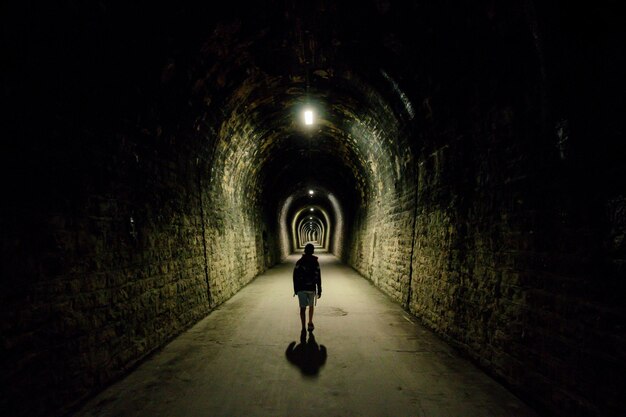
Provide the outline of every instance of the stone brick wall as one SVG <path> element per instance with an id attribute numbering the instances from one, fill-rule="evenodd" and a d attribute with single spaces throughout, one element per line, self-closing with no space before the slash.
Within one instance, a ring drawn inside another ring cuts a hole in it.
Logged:
<path id="1" fill-rule="evenodd" d="M 402 103 L 401 98 L 405 98 L 395 81 L 390 82 L 393 90 L 389 91 L 389 76 L 382 73 L 379 89 L 367 89 L 367 102 L 371 103 L 373 110 L 368 114 L 364 114 L 357 127 L 353 129 L 354 140 L 363 151 L 361 162 L 369 187 L 364 203 L 357 207 L 352 224 L 349 242 L 344 256 L 345 260 L 364 276 L 371 280 L 388 295 L 399 303 L 405 305 L 408 295 L 413 228 L 415 185 L 413 174 L 415 170 L 415 162 L 412 150 L 408 143 L 407 126 L 412 115 L 407 113 L 407 108 L 394 108 L 394 103 Z"/>
<path id="2" fill-rule="evenodd" d="M 31 207 L 16 199 L 3 227 L 8 233 L 3 236 L 3 275 L 10 286 L 3 291 L 2 316 L 6 387 L 10 387 L 9 403 L 2 406 L 16 414 L 45 414 L 89 393 L 91 389 L 111 379 L 208 311 L 206 286 L 202 281 L 203 250 L 195 227 L 200 223 L 195 184 L 186 172 L 163 155 L 146 156 L 127 139 L 121 137 L 98 150 L 82 148 L 76 149 L 73 157 L 80 155 L 83 161 L 69 159 L 63 167 L 46 160 L 45 153 L 54 149 L 45 147 L 37 159 L 39 178 L 33 178 Z M 178 187 L 190 187 L 192 192 L 173 199 Z M 44 398 L 32 399 L 32 390 L 44 393 Z M 97 141 L 103 138 L 85 137 L 85 141 Z"/>
<path id="3" fill-rule="evenodd" d="M 423 97 L 416 128 L 407 141 L 417 145 L 413 162 L 418 172 L 416 180 L 403 172 L 398 178 L 388 169 L 370 176 L 370 181 L 398 181 L 406 186 L 384 187 L 385 193 L 372 195 L 358 211 L 351 225 L 348 262 L 394 299 L 540 411 L 548 415 L 586 416 L 623 415 L 626 410 L 620 392 L 626 364 L 624 331 L 625 309 L 617 294 L 624 294 L 623 164 L 618 162 L 620 134 L 613 121 L 599 127 L 593 120 L 604 120 L 623 106 L 610 99 L 594 111 L 586 112 L 568 83 L 548 105 L 545 81 L 546 71 L 561 82 L 563 77 L 578 86 L 591 103 L 597 95 L 586 87 L 589 73 L 603 73 L 608 69 L 596 66 L 578 71 L 560 65 L 546 69 L 539 55 L 547 51 L 551 40 L 555 52 L 562 41 L 555 28 L 544 28 L 546 36 L 532 44 L 529 31 L 538 31 L 533 10 L 507 10 L 490 29 L 472 27 L 465 40 L 443 45 L 433 38 L 433 84 L 421 83 Z M 480 54 L 499 56 L 498 63 L 476 60 L 474 69 L 467 69 L 467 58 L 476 47 Z M 569 45 L 564 54 L 573 54 L 578 45 Z M 615 51 L 606 43 L 606 52 L 615 56 Z M 448 51 L 443 58 L 437 51 Z"/>
<path id="4" fill-rule="evenodd" d="M 263 231 L 268 235 L 261 208 L 251 203 L 229 198 L 218 190 L 210 189 L 209 193 L 212 201 L 206 223 L 209 283 L 211 289 L 212 305 L 220 304 L 232 296 L 243 286 L 248 283 L 257 275 L 276 262 L 277 257 L 270 252 L 269 245 L 275 250 L 275 245 L 273 241 L 267 242 L 264 248 Z M 274 235 L 271 229 L 269 234 Z"/>
<path id="5" fill-rule="evenodd" d="M 623 410 L 619 389 L 625 364 L 622 352 L 624 308 L 617 294 L 623 294 L 623 199 L 597 192 L 588 201 L 580 201 L 576 188 L 590 179 L 573 186 L 568 164 L 552 159 L 553 167 L 546 166 L 554 151 L 537 145 L 533 139 L 514 132 L 515 126 L 509 126 L 506 136 L 496 132 L 447 138 L 445 144 L 421 155 L 418 161 L 417 201 L 410 191 L 388 193 L 360 209 L 352 225 L 349 263 L 383 291 L 472 358 L 482 367 L 542 412 L 557 415 L 620 415 Z M 411 259 L 411 240 L 414 229 L 414 251 Z"/>
<path id="6" fill-rule="evenodd" d="M 361 209 L 358 214 L 354 223 L 349 263 L 364 276 L 371 280 L 392 298 L 403 305 L 407 302 L 413 226 L 413 193 L 399 197 L 390 193 L 378 199 L 380 206 L 367 209 Z"/>
<path id="7" fill-rule="evenodd" d="M 529 152 L 519 152 L 513 144 L 492 144 L 488 148 L 469 150 L 462 140 L 450 143 L 424 158 L 420 175 L 410 311 L 469 354 L 481 365 L 541 410 L 550 413 L 576 415 L 620 415 L 621 406 L 617 389 L 624 363 L 618 347 L 622 343 L 620 322 L 624 309 L 612 294 L 624 285 L 618 278 L 621 269 L 604 261 L 601 224 L 607 219 L 601 211 L 602 199 L 591 202 L 575 201 L 558 175 L 549 179 L 533 170 L 534 162 L 520 160 L 520 155 L 533 155 Z M 518 165 L 526 165 L 527 176 L 522 175 Z M 481 157 L 473 159 L 476 151 Z"/>
<path id="8" fill-rule="evenodd" d="M 275 262 L 273 231 L 265 222 L 265 215 L 254 201 L 230 198 L 210 181 L 202 147 L 190 139 L 183 141 L 174 136 L 98 136 L 82 131 L 71 142 L 62 144 L 60 138 L 50 138 L 50 143 L 22 150 L 29 160 L 15 160 L 16 172 L 24 177 L 10 189 L 12 197 L 2 214 L 2 302 L 0 306 L 2 342 L 2 409 L 12 415 L 56 415 L 122 375 L 147 355 L 196 322 Z"/>

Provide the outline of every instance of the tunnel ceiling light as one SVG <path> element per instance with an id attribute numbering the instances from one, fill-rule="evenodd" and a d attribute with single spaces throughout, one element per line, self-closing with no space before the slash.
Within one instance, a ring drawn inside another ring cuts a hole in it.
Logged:
<path id="1" fill-rule="evenodd" d="M 304 111 L 304 115 L 305 125 L 312 125 L 313 123 L 313 111 L 309 109 Z"/>

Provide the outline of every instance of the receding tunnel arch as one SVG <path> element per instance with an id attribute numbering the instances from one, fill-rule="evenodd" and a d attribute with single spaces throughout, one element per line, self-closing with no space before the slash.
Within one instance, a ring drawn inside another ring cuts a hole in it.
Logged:
<path id="1" fill-rule="evenodd" d="M 218 177 L 212 181 L 225 195 L 222 201 L 233 202 L 230 207 L 237 207 L 237 195 L 258 203 L 258 208 L 269 216 L 280 211 L 281 202 L 300 189 L 315 187 L 326 189 L 328 194 L 333 196 L 333 211 L 337 213 L 337 218 L 353 220 L 357 212 L 364 207 L 380 207 L 392 197 L 384 197 L 414 179 L 412 161 L 413 151 L 401 126 L 407 115 L 394 112 L 393 107 L 377 90 L 381 83 L 368 85 L 355 73 L 349 70 L 331 77 L 313 76 L 311 83 L 314 87 L 306 91 L 302 80 L 276 77 L 265 80 L 257 70 L 234 90 L 225 107 L 225 119 L 216 138 L 217 142 L 212 170 Z M 339 255 L 343 255 L 348 229 L 343 228 L 325 236 L 336 239 L 324 245 Z M 303 126 L 300 112 L 309 102 L 315 102 L 316 118 L 313 126 Z M 296 248 L 294 244 L 286 245 L 284 236 L 280 235 L 281 258 Z M 331 96 L 327 95 L 330 90 L 335 93 Z"/>
<path id="2" fill-rule="evenodd" d="M 248 235 L 258 234 L 254 224 L 262 219 L 277 225 L 277 234 L 270 233 L 267 248 L 263 238 L 263 257 L 269 260 L 283 258 L 298 248 L 286 212 L 293 208 L 294 197 L 302 190 L 313 186 L 327 191 L 326 203 L 332 231 L 325 234 L 324 247 L 344 259 L 371 257 L 382 241 L 376 218 L 389 210 L 388 205 L 400 193 L 410 202 L 417 171 L 413 163 L 418 145 L 412 132 L 416 112 L 412 96 L 417 91 L 405 89 L 407 73 L 391 59 L 387 48 L 378 44 L 364 46 L 362 52 L 380 57 L 380 61 L 363 59 L 364 55 L 333 41 L 322 57 L 316 55 L 316 32 L 303 28 L 314 22 L 300 21 L 297 13 L 287 16 L 286 32 L 256 31 L 251 27 L 241 28 L 237 21 L 230 25 L 219 25 L 201 50 L 201 59 L 194 70 L 197 78 L 192 88 L 198 113 L 195 124 L 197 133 L 213 144 L 208 164 L 208 192 L 222 202 L 215 217 L 214 226 L 243 223 Z M 268 49 L 253 46 L 264 43 L 291 62 L 287 65 L 278 66 L 266 59 Z M 315 116 L 313 125 L 305 125 L 302 112 L 306 108 L 313 108 Z M 357 229 L 368 230 L 362 235 L 351 235 Z M 296 59 L 287 57 L 293 51 Z M 241 208 L 254 206 L 253 211 Z M 303 47 L 302 41 L 311 43 Z"/>
<path id="3" fill-rule="evenodd" d="M 312 244 L 318 248 L 326 249 L 323 244 L 326 230 L 324 223 L 317 217 L 311 216 L 310 217 L 302 219 L 297 227 L 298 234 L 297 232 L 298 247 L 302 248 L 307 244 Z"/>
<path id="4" fill-rule="evenodd" d="M 332 72 L 314 71 L 306 81 L 304 76 L 287 77 L 265 73 L 255 65 L 255 56 L 248 54 L 238 63 L 239 71 L 233 71 L 232 67 L 225 69 L 224 77 L 232 78 L 229 83 L 235 86 L 224 101 L 214 100 L 214 93 L 204 89 L 202 101 L 211 103 L 208 110 L 218 105 L 225 117 L 217 136 L 217 143 L 214 160 L 219 164 L 211 170 L 222 175 L 214 182 L 221 183 L 227 195 L 244 195 L 259 200 L 269 200 L 262 195 L 270 189 L 273 196 L 285 189 L 285 194 L 292 192 L 295 183 L 304 178 L 332 188 L 335 195 L 343 199 L 343 204 L 348 210 L 373 203 L 385 193 L 410 177 L 412 150 L 401 131 L 400 125 L 407 115 L 393 111 L 397 107 L 387 100 L 380 91 L 393 100 L 408 100 L 405 94 L 389 89 L 389 75 L 383 71 L 368 71 L 367 67 L 362 68 L 363 75 L 337 60 L 338 68 Z M 300 113 L 307 103 L 314 103 L 316 118 L 314 126 L 303 126 Z M 373 77 L 374 83 L 367 83 L 364 77 Z M 235 47 L 239 41 L 231 39 Z M 219 67 L 208 72 L 219 71 Z"/>
<path id="5" fill-rule="evenodd" d="M 323 232 L 323 239 L 320 243 L 321 247 L 331 252 L 336 253 L 343 242 L 345 232 L 343 223 L 344 213 L 341 205 L 327 189 L 320 187 L 312 187 L 301 187 L 283 200 L 277 214 L 281 252 L 283 257 L 303 248 L 299 234 L 302 225 L 311 217 L 315 217 L 320 226 L 319 230 Z M 310 190 L 314 190 L 314 195 L 309 194 Z"/>
<path id="6" fill-rule="evenodd" d="M 313 243 L 320 248 L 325 250 L 329 250 L 329 246 L 330 238 L 333 233 L 335 226 L 330 219 L 330 217 L 325 208 L 319 205 L 308 205 L 301 208 L 294 213 L 292 223 L 292 247 L 298 250 L 302 249 L 308 243 Z"/>

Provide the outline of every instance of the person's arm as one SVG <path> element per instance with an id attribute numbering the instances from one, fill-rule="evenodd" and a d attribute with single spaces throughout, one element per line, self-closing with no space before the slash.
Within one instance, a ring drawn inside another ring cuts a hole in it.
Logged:
<path id="1" fill-rule="evenodd" d="M 294 296 L 297 292 L 296 282 L 297 280 L 297 274 L 299 266 L 296 262 L 296 265 L 293 272 L 293 280 Z"/>
<path id="2" fill-rule="evenodd" d="M 318 290 L 317 292 L 318 298 L 320 298 L 322 293 L 321 273 L 319 263 L 316 262 L 316 282 Z"/>

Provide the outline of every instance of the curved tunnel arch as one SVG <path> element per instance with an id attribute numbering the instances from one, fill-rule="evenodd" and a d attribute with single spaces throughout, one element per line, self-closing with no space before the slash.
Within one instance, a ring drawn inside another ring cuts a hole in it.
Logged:
<path id="1" fill-rule="evenodd" d="M 315 247 L 324 249 L 322 243 L 325 231 L 324 224 L 316 217 L 311 216 L 307 219 L 302 219 L 297 227 L 298 231 L 298 247 L 303 248 L 307 244 L 313 244 Z"/>
<path id="2" fill-rule="evenodd" d="M 298 188 L 312 186 L 327 188 L 329 193 L 335 196 L 335 211 L 341 207 L 338 217 L 352 219 L 359 208 L 379 205 L 384 195 L 413 180 L 413 149 L 402 126 L 408 119 L 406 111 L 409 98 L 397 89 L 382 88 L 391 78 L 385 70 L 369 71 L 365 66 L 361 70 L 364 74 L 373 72 L 374 84 L 367 84 L 353 69 L 347 69 L 345 63 L 336 63 L 338 69 L 314 72 L 306 84 L 303 77 L 269 76 L 254 65 L 252 57 L 245 55 L 250 70 L 238 73 L 251 74 L 241 81 L 233 82 L 236 86 L 225 103 L 225 117 L 216 138 L 217 143 L 212 170 L 222 173 L 222 177 L 215 180 L 226 194 L 223 201 L 229 201 L 240 196 L 261 202 L 262 209 L 271 216 L 280 216 L 279 204 Z M 314 107 L 316 118 L 314 126 L 303 126 L 301 112 L 305 106 Z M 337 233 L 331 249 L 341 255 L 343 248 L 342 233 Z M 403 101 L 405 107 L 390 104 L 388 100 Z M 281 242 L 282 258 L 287 254 L 284 248 L 291 246 Z M 384 98 L 380 91 L 384 91 L 388 98 Z M 245 153 L 236 153 L 245 148 Z"/>
<path id="3" fill-rule="evenodd" d="M 280 239 L 281 257 L 284 257 L 302 248 L 298 244 L 296 223 L 299 216 L 306 216 L 312 207 L 315 212 L 321 213 L 327 228 L 326 238 L 323 247 L 333 253 L 340 254 L 345 235 L 344 212 L 340 202 L 327 189 L 318 187 L 305 187 L 303 183 L 296 183 L 300 186 L 280 202 L 277 217 L 277 221 Z M 312 197 L 308 192 L 311 188 L 317 190 Z"/>
<path id="4" fill-rule="evenodd" d="M 228 105 L 232 110 L 219 131 L 216 159 L 224 162 L 223 167 L 218 167 L 224 174 L 225 187 L 229 190 L 244 187 L 250 190 L 276 189 L 261 186 L 301 177 L 324 178 L 324 174 L 331 177 L 345 166 L 349 171 L 341 176 L 353 186 L 340 191 L 344 194 L 352 194 L 351 189 L 356 189 L 359 202 L 363 204 L 381 194 L 385 186 L 393 186 L 392 179 L 380 175 L 379 167 L 386 165 L 394 166 L 395 162 L 390 152 L 410 158 L 411 150 L 407 145 L 403 150 L 397 136 L 398 132 L 388 127 L 397 125 L 397 119 L 382 100 L 373 90 L 363 101 L 355 100 L 353 95 L 344 103 L 338 98 L 332 105 L 317 98 L 318 107 L 328 108 L 324 114 L 320 114 L 314 128 L 303 131 L 296 109 L 300 109 L 302 105 L 289 96 L 280 97 L 280 91 L 289 90 L 289 84 L 273 85 L 277 91 L 270 89 L 262 96 L 254 98 L 241 92 L 252 90 L 245 81 L 243 87 L 232 94 L 241 99 L 241 103 Z M 245 153 L 234 158 L 229 152 L 235 149 L 248 149 Z M 254 100 L 264 103 L 270 101 L 269 109 L 255 101 L 253 106 L 247 104 Z M 341 91 L 334 85 L 337 97 L 341 97 Z M 263 118 L 257 117 L 258 112 L 264 114 Z M 368 112 L 371 103 L 377 103 Z M 273 175 L 276 171 L 283 171 L 277 176 Z M 281 163 L 286 159 L 292 163 Z M 386 130 L 378 126 L 385 125 Z"/>
<path id="5" fill-rule="evenodd" d="M 328 214 L 324 208 L 318 205 L 306 205 L 298 210 L 293 214 L 292 227 L 292 246 L 297 250 L 303 249 L 306 243 L 313 243 L 319 248 L 325 250 L 329 249 L 330 236 L 333 234 L 334 226 L 331 221 Z M 314 229 L 316 231 L 315 236 L 306 235 L 306 239 L 304 236 L 306 229 L 310 231 Z M 307 224 L 310 224 L 311 228 L 307 228 Z"/>
<path id="6" fill-rule="evenodd" d="M 197 101 L 209 104 L 208 112 L 219 107 L 225 118 L 216 137 L 218 143 L 214 159 L 225 164 L 215 170 L 223 172 L 226 190 L 235 194 L 257 195 L 265 190 L 289 189 L 294 178 L 317 176 L 324 182 L 333 183 L 326 178 L 343 178 L 342 189 L 335 190 L 335 195 L 345 196 L 344 207 L 368 205 L 403 178 L 404 170 L 411 169 L 412 147 L 401 132 L 401 125 L 414 114 L 406 114 L 411 100 L 400 90 L 389 69 L 381 70 L 374 61 L 364 62 L 357 54 L 340 46 L 334 47 L 326 54 L 333 59 L 314 70 L 306 61 L 317 59 L 308 55 L 315 51 L 300 50 L 300 61 L 285 69 L 270 65 L 263 59 L 268 51 L 245 47 L 253 43 L 268 43 L 278 50 L 300 49 L 296 42 L 261 32 L 255 34 L 243 30 L 239 24 L 234 27 L 217 27 L 215 38 L 206 42 L 203 51 L 205 61 L 214 63 L 204 71 L 207 75 L 197 81 Z M 316 125 L 312 128 L 304 128 L 299 115 L 304 105 L 312 105 L 316 111 Z M 306 37 L 315 44 L 314 32 L 302 30 L 296 18 L 287 25 L 297 32 L 296 40 Z M 211 86 L 210 77 L 217 73 L 224 79 L 222 91 Z M 210 60 L 213 55 L 221 56 L 228 51 L 241 51 L 240 55 L 231 54 L 227 60 Z M 248 149 L 245 155 L 231 156 L 232 149 Z M 381 167 L 396 167 L 391 173 L 380 174 Z M 211 118 L 204 115 L 199 119 Z"/>

